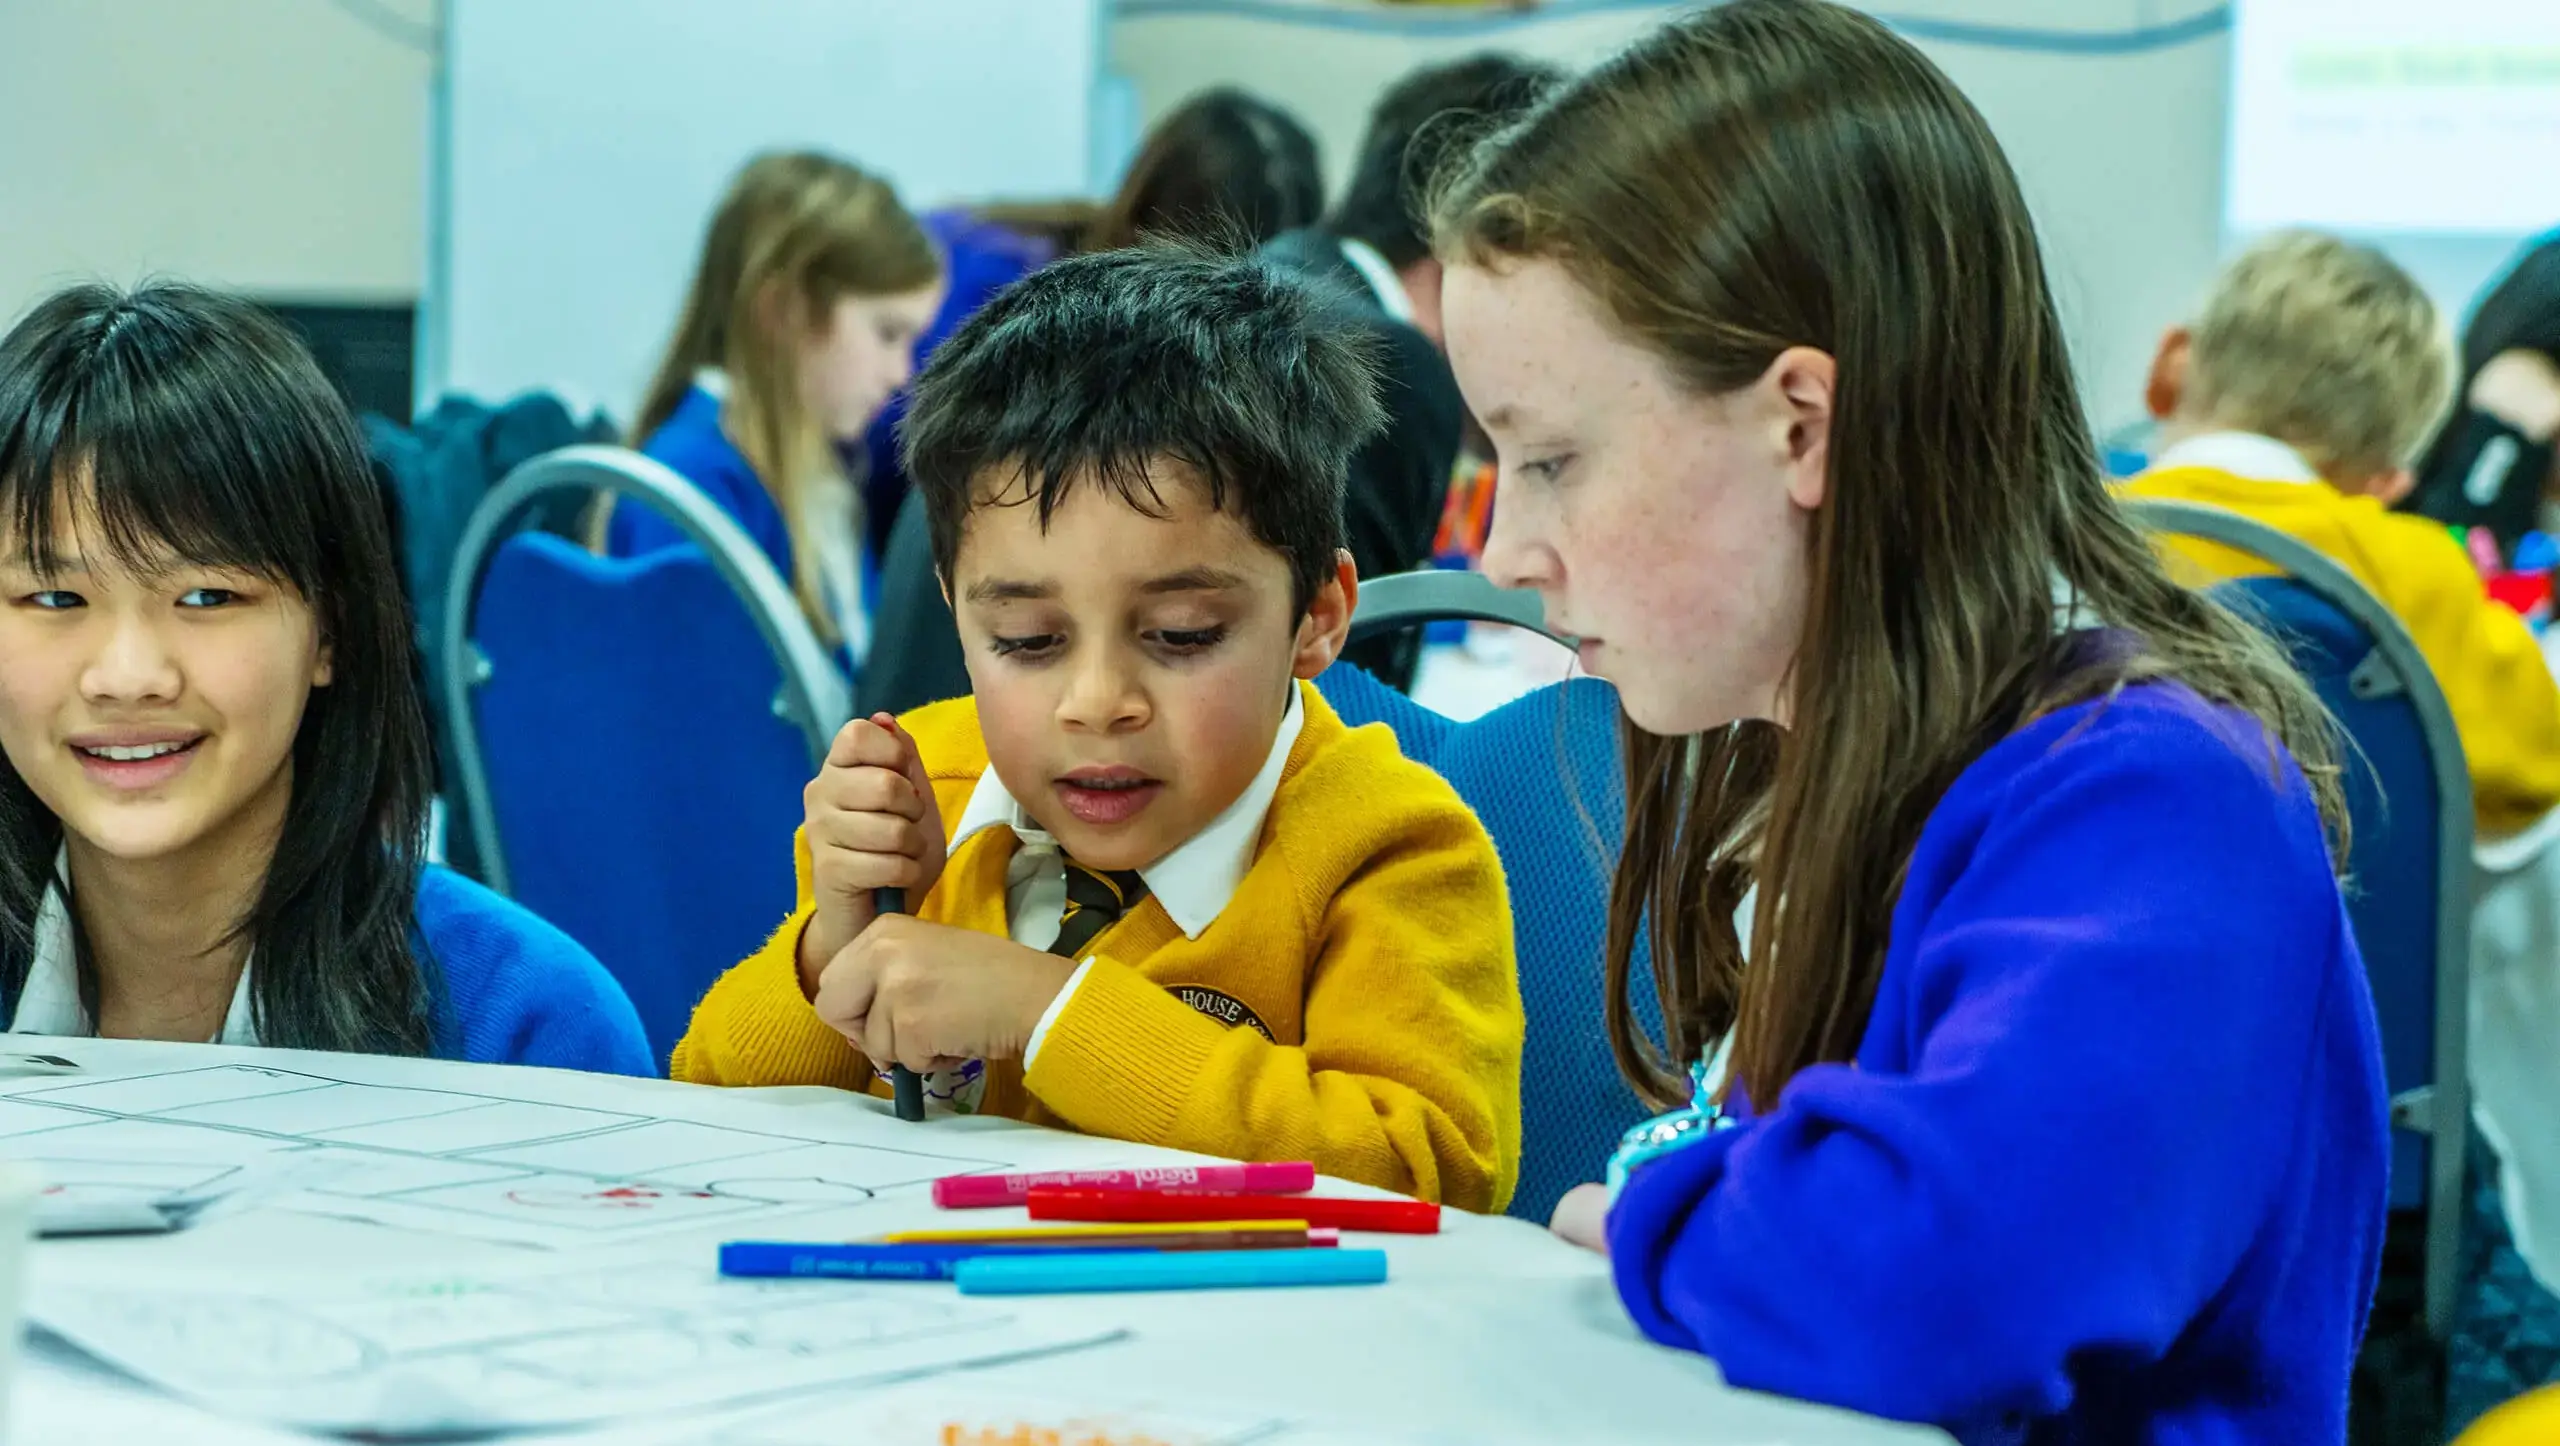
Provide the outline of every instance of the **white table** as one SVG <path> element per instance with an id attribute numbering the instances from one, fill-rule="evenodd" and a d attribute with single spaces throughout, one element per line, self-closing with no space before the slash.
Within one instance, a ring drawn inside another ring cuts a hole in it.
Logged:
<path id="1" fill-rule="evenodd" d="M 1130 1328 L 1127 1340 L 971 1372 L 967 1380 L 1062 1401 L 1195 1401 L 1411 1438 L 1721 1442 L 1841 1446 L 1944 1441 L 1941 1435 L 1730 1389 L 1705 1359 L 1657 1348 L 1638 1337 L 1615 1299 L 1602 1262 L 1521 1221 L 1449 1213 L 1438 1237 L 1360 1237 L 1390 1252 L 1392 1282 L 1383 1288 L 1044 1298 L 1026 1308 L 1071 1319 L 1100 1313 Z M 256 1284 L 290 1272 L 361 1272 L 527 1258 L 525 1247 L 426 1234 L 254 1205 L 169 1236 L 39 1243 L 32 1271 L 39 1289 L 92 1280 Z M 95 1070 L 244 1063 L 321 1073 L 387 1068 L 406 1084 L 771 1130 L 776 1119 L 837 1120 L 874 1106 L 821 1090 L 715 1092 L 659 1082 L 419 1062 L 351 1062 L 343 1057 L 134 1043 L 46 1043 Z M 227 1446 L 311 1439 L 229 1421 L 49 1350 L 21 1355 L 15 1441 L 164 1440 Z M 1098 1142 L 995 1120 L 939 1120 L 897 1128 L 959 1152 L 992 1150 L 1029 1169 L 1094 1164 Z M 950 1222 L 916 1187 L 814 1219 L 797 1238 L 834 1238 Z M 734 1228 L 703 1227 L 580 1253 L 642 1269 L 701 1263 Z M 1186 1158 L 1113 1142 L 1112 1164 L 1174 1163 Z M 1021 1219 L 1020 1212 L 972 1212 L 971 1224 Z M 24 1094 L 26 1084 L 8 1078 L 0 1093 Z"/>

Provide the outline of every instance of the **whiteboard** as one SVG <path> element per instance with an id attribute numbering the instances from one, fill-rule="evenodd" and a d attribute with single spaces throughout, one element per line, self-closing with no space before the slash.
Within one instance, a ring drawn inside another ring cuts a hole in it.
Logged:
<path id="1" fill-rule="evenodd" d="M 2239 6 L 2232 72 L 2228 223 L 2235 232 L 2301 225 L 2374 233 L 2409 232 L 2522 237 L 2560 219 L 2560 2 L 2537 0 L 2244 0 Z"/>
<path id="2" fill-rule="evenodd" d="M 890 179 L 912 209 L 961 200 L 1088 195 L 1110 158 L 1096 116 L 1103 43 L 1103 0 L 448 0 L 430 146 L 428 262 L 418 369 L 420 401 L 454 390 L 494 399 L 538 387 L 627 421 L 672 326 L 709 213 L 732 172 L 755 151 L 783 146 L 833 150 Z"/>

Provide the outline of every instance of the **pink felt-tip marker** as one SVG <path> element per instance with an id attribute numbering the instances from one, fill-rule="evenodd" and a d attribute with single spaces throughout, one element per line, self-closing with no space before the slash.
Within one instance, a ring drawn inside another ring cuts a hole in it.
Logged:
<path id="1" fill-rule="evenodd" d="M 1210 1166 L 952 1176 L 934 1180 L 931 1192 L 936 1205 L 947 1210 L 1022 1206 L 1033 1188 L 1124 1189 L 1128 1190 L 1199 1189 L 1261 1194 L 1291 1194 L 1313 1189 L 1316 1170 L 1309 1162 L 1260 1162 Z"/>

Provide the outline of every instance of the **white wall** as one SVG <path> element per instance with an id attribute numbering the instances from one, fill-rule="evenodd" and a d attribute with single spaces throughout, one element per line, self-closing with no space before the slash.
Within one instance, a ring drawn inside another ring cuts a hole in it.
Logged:
<path id="1" fill-rule="evenodd" d="M 309 300 L 415 297 L 423 284 L 426 102 L 433 64 L 421 42 L 438 0 L 0 0 L 0 319 L 14 316 L 44 290 L 74 277 L 176 273 Z M 1929 51 L 1974 95 L 2009 148 L 2037 209 L 2095 413 L 2107 424 L 2133 416 L 2142 365 L 2155 330 L 2184 310 L 2208 279 L 2219 250 L 2228 42 L 2221 32 L 2131 55 L 2030 54 L 1952 37 L 1967 24 L 2086 34 L 2172 24 L 2211 9 L 2212 0 L 1888 0 Z M 1145 121 L 1209 83 L 1244 83 L 1294 107 L 1317 129 L 1339 177 L 1375 89 L 1417 63 L 1493 44 L 1583 64 L 1679 7 L 1631 0 L 1551 0 L 1525 17 L 1359 10 L 1350 27 L 1306 23 L 1319 0 L 1122 0 L 1110 46 Z M 2501 239 L 2392 238 L 2387 244 L 2457 308 L 2510 247 Z"/>
<path id="2" fill-rule="evenodd" d="M 70 280 L 98 277 L 127 282 L 161 272 L 308 300 L 392 300 L 417 294 L 422 254 L 422 159 L 429 56 L 417 43 L 430 0 L 369 0 L 380 30 L 330 0 L 0 0 L 0 319 L 13 318 L 44 293 Z"/>
<path id="3" fill-rule="evenodd" d="M 1093 116 L 1104 24 L 1097 0 L 577 0 L 445 0 L 445 75 L 433 134 L 441 147 L 429 224 L 439 228 L 423 322 L 422 396 L 449 389 L 495 398 L 538 386 L 627 418 L 672 327 L 709 215 L 737 166 L 761 149 L 810 146 L 846 154 L 887 179 L 916 207 L 984 197 L 1071 195 L 1094 185 Z"/>
<path id="4" fill-rule="evenodd" d="M 2106 426 L 2138 415 L 2140 381 L 2157 331 L 2184 311 L 2210 279 L 2219 249 L 2227 42 L 2208 0 L 1902 0 L 1892 12 L 1980 106 L 2008 150 L 2037 215 L 2093 414 Z M 1352 157 L 1369 99 L 1380 87 L 1413 65 L 1495 47 L 1582 66 L 1685 7 L 1562 1 L 1522 16 L 1451 21 L 1424 13 L 1382 29 L 1330 23 L 1314 6 L 1295 10 L 1284 0 L 1133 0 L 1114 29 L 1114 65 L 1134 84 L 1143 118 L 1150 120 L 1201 87 L 1240 84 L 1294 109 L 1316 131 L 1335 180 Z M 2106 44 L 2105 36 L 2152 30 L 2159 43 L 2126 46 L 2131 53 L 2077 55 L 2009 48 L 2015 26 L 2055 32 L 2050 41 Z M 1986 44 L 1958 38 L 1965 26 L 2002 27 Z"/>

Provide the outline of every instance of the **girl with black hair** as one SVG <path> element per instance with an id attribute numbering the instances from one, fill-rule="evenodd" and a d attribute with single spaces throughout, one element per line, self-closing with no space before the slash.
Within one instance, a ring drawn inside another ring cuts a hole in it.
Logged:
<path id="1" fill-rule="evenodd" d="M 299 341 L 253 305 L 192 288 L 154 284 L 129 293 L 92 285 L 57 293 L 0 340 L 0 829 L 0 1002 L 10 1032 L 269 1045 L 651 1073 L 645 1036 L 624 992 L 581 947 L 533 915 L 444 869 L 421 867 L 431 758 L 387 520 L 350 416 Z"/>

